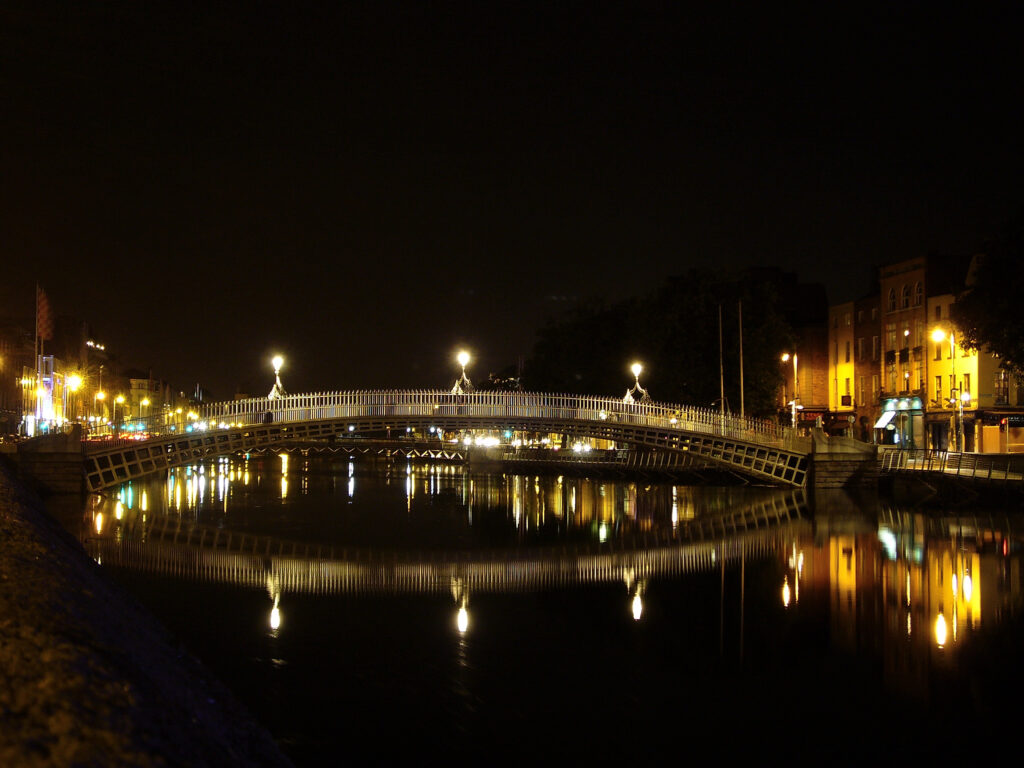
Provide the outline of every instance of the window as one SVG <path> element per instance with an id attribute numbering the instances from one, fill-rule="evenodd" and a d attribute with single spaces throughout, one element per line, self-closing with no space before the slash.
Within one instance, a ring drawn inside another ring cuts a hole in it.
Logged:
<path id="1" fill-rule="evenodd" d="M 892 350 L 896 349 L 897 345 L 897 338 L 896 323 L 886 323 L 887 349 Z"/>
<path id="2" fill-rule="evenodd" d="M 895 288 L 891 288 L 888 295 L 888 311 L 892 312 L 896 311 L 897 307 L 897 301 L 896 292 Z"/>
<path id="3" fill-rule="evenodd" d="M 935 347 L 935 353 L 934 360 L 939 361 L 942 359 L 942 348 L 945 344 L 942 342 L 936 342 Z"/>
<path id="4" fill-rule="evenodd" d="M 878 308 L 873 307 L 871 310 L 871 320 L 874 321 L 878 319 Z"/>
<path id="5" fill-rule="evenodd" d="M 856 394 L 856 401 L 861 404 L 864 403 L 865 391 L 865 377 L 863 376 L 858 377 L 858 382 Z"/>
<path id="6" fill-rule="evenodd" d="M 923 283 L 919 281 L 915 284 L 914 295 L 914 306 L 917 307 L 922 305 L 924 296 L 924 292 Z"/>
<path id="7" fill-rule="evenodd" d="M 878 361 L 880 352 L 879 347 L 879 336 L 872 336 L 872 361 Z"/>
<path id="8" fill-rule="evenodd" d="M 942 310 L 941 305 L 936 304 L 935 309 L 935 320 L 941 320 L 942 316 Z"/>
<path id="9" fill-rule="evenodd" d="M 847 377 L 845 380 L 845 393 L 848 397 L 851 393 L 851 379 Z"/>
<path id="10" fill-rule="evenodd" d="M 872 399 L 877 401 L 878 397 L 880 380 L 878 374 L 872 374 Z"/>
<path id="11" fill-rule="evenodd" d="M 864 322 L 864 311 L 862 310 L 858 310 L 857 313 L 857 323 L 859 324 Z"/>
<path id="12" fill-rule="evenodd" d="M 864 361 L 864 337 L 857 338 L 857 359 L 860 363 Z"/>
<path id="13" fill-rule="evenodd" d="M 961 394 L 972 394 L 971 385 L 971 373 L 964 373 L 963 378 L 963 390 Z"/>
<path id="14" fill-rule="evenodd" d="M 839 320 L 838 315 L 834 315 L 832 319 L 832 324 L 834 329 L 837 329 L 839 326 Z"/>
<path id="15" fill-rule="evenodd" d="M 935 388 L 934 393 L 935 401 L 941 405 L 942 403 L 942 379 L 941 375 L 935 375 Z"/>
<path id="16" fill-rule="evenodd" d="M 845 343 L 845 362 L 848 363 L 851 361 L 851 343 L 848 339 Z M 849 392 L 846 393 L 849 394 Z"/>
<path id="17" fill-rule="evenodd" d="M 995 398 L 997 404 L 1009 404 L 1009 377 L 1007 371 L 1003 369 L 999 369 L 995 371 Z"/>
<path id="18" fill-rule="evenodd" d="M 901 309 L 905 309 L 909 308 L 910 304 L 910 289 L 909 285 L 902 285 L 901 296 L 901 301 L 900 305 Z"/>
<path id="19" fill-rule="evenodd" d="M 850 327 L 852 322 L 851 313 L 848 312 L 844 314 L 844 327 Z"/>

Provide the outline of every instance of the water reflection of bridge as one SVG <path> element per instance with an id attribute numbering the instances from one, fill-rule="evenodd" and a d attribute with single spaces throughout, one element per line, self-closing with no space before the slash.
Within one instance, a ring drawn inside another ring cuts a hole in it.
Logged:
<path id="1" fill-rule="evenodd" d="M 126 531 L 120 540 L 96 538 L 87 540 L 86 550 L 102 564 L 187 579 L 265 589 L 274 594 L 289 593 L 332 594 L 374 592 L 503 592 L 613 582 L 631 585 L 651 579 L 708 570 L 746 558 L 772 554 L 810 530 L 803 493 L 778 494 L 727 513 L 710 515 L 688 521 L 674 531 L 648 531 L 626 540 L 489 551 L 439 551 L 421 552 L 360 549 L 247 534 L 194 524 L 177 517 L 163 517 L 149 523 L 143 531 Z"/>

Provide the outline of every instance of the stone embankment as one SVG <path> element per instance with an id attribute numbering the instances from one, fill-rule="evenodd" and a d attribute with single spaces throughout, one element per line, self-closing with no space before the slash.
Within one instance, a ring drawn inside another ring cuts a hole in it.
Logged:
<path id="1" fill-rule="evenodd" d="M 151 615 L 107 579 L 74 538 L 48 515 L 41 503 L 0 460 L 0 766 L 186 766 L 290 765 L 270 736 L 198 662 L 177 648 L 175 642 Z"/>

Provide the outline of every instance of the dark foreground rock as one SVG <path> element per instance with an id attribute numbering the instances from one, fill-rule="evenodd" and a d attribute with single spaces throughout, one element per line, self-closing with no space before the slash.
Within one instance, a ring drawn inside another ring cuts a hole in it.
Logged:
<path id="1" fill-rule="evenodd" d="M 290 765 L 275 743 L 221 684 L 188 655 L 176 649 L 173 639 L 147 612 L 104 577 L 76 540 L 47 515 L 38 499 L 24 489 L 8 468 L 0 464 L 0 766 L 183 766 Z"/>

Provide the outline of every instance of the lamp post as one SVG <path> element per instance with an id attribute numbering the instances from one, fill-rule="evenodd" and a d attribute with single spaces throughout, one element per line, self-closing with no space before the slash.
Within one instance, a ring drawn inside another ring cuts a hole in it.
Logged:
<path id="1" fill-rule="evenodd" d="M 634 388 L 628 389 L 623 399 L 624 403 L 633 403 L 637 402 L 644 403 L 649 403 L 651 399 L 647 391 L 640 385 L 639 376 L 643 371 L 643 365 L 639 362 L 635 362 L 631 365 L 630 369 L 634 376 L 635 380 Z"/>
<path id="2" fill-rule="evenodd" d="M 793 397 L 789 404 L 791 408 L 792 427 L 796 428 L 797 424 L 797 414 L 799 397 L 798 384 L 798 356 L 796 352 L 791 354 L 787 352 L 782 354 L 781 361 L 785 363 L 792 359 L 793 365 L 794 386 L 793 387 Z"/>
<path id="3" fill-rule="evenodd" d="M 276 399 L 287 395 L 280 378 L 280 371 L 283 366 L 284 358 L 280 355 L 275 355 L 271 361 L 275 375 L 275 383 L 268 395 L 268 399 Z"/>
<path id="4" fill-rule="evenodd" d="M 72 396 L 71 401 L 73 406 L 72 411 L 77 421 L 78 412 L 77 393 L 81 386 L 83 380 L 81 376 L 77 374 L 71 374 L 66 379 L 66 389 L 70 391 Z M 65 410 L 67 410 L 67 392 L 65 392 Z M 67 418 L 67 412 L 64 417 Z"/>
<path id="5" fill-rule="evenodd" d="M 98 419 L 100 416 L 100 404 L 105 400 L 106 394 L 101 388 L 94 395 L 94 412 Z"/>
<path id="6" fill-rule="evenodd" d="M 120 403 L 122 406 L 125 401 L 123 394 L 118 394 L 115 398 L 112 412 L 113 414 L 113 426 L 116 432 L 117 431 L 116 408 Z"/>
<path id="7" fill-rule="evenodd" d="M 457 355 L 456 359 L 461 367 L 461 375 L 456 381 L 451 391 L 452 394 L 466 394 L 473 391 L 473 387 L 470 381 L 466 375 L 466 367 L 471 359 L 469 353 L 462 349 Z"/>
<path id="8" fill-rule="evenodd" d="M 956 452 L 961 452 L 963 443 L 963 394 L 970 394 L 961 392 L 961 388 L 957 385 L 955 339 L 955 331 L 951 329 L 948 335 L 942 328 L 935 328 L 930 336 L 935 343 L 941 343 L 948 338 L 950 347 L 950 353 L 952 377 L 952 384 L 950 392 L 950 402 L 954 408 L 955 430 L 955 446 Z"/>

